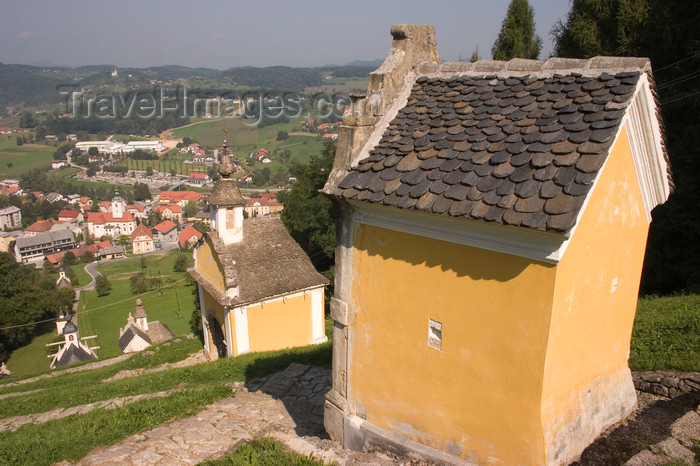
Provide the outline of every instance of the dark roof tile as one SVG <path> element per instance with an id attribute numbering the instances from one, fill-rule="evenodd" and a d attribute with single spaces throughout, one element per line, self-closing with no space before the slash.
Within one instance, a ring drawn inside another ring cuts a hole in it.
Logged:
<path id="1" fill-rule="evenodd" d="M 544 207 L 544 212 L 551 215 L 563 214 L 571 212 L 578 209 L 583 203 L 585 196 L 572 196 L 562 193 L 554 198 L 546 200 Z"/>
<path id="2" fill-rule="evenodd" d="M 570 230 L 573 226 L 575 222 L 577 216 L 577 212 L 571 212 L 566 214 L 556 215 L 549 215 L 546 224 L 547 228 L 552 230 L 564 232 Z"/>
<path id="3" fill-rule="evenodd" d="M 574 151 L 568 154 L 559 154 L 554 156 L 553 161 L 556 166 L 570 166 L 575 164 L 579 160 L 580 154 Z"/>
<path id="4" fill-rule="evenodd" d="M 564 167 L 560 167 L 553 181 L 560 186 L 565 186 L 573 182 L 577 173 L 578 173 L 575 166 L 568 166 Z"/>
<path id="5" fill-rule="evenodd" d="M 515 183 L 507 179 L 504 179 L 499 185 L 496 190 L 496 192 L 499 196 L 503 196 L 508 195 L 514 192 L 516 185 Z"/>
<path id="6" fill-rule="evenodd" d="M 591 187 L 590 185 L 580 184 L 574 182 L 564 187 L 563 191 L 567 194 L 573 196 L 580 196 L 586 194 L 590 191 Z"/>
<path id="7" fill-rule="evenodd" d="M 557 196 L 562 192 L 563 188 L 555 183 L 553 180 L 548 180 L 543 182 L 541 186 L 540 193 L 540 197 L 545 199 L 549 199 L 553 198 Z"/>
<path id="8" fill-rule="evenodd" d="M 500 201 L 502 196 L 498 195 L 496 190 L 492 190 L 487 193 L 486 194 L 482 200 L 484 202 L 489 205 L 494 205 L 498 203 Z"/>
<path id="9" fill-rule="evenodd" d="M 583 154 L 579 159 L 576 164 L 577 169 L 582 172 L 589 173 L 597 172 L 602 166 L 605 160 L 605 154 Z"/>
<path id="10" fill-rule="evenodd" d="M 520 226 L 527 214 L 519 212 L 513 209 L 509 209 L 504 212 L 502 219 L 505 224 L 509 225 Z"/>
<path id="11" fill-rule="evenodd" d="M 463 216 L 468 215 L 475 205 L 475 201 L 465 200 L 467 199 L 462 199 L 452 203 L 448 211 L 449 214 L 453 216 Z"/>
<path id="12" fill-rule="evenodd" d="M 554 158 L 554 154 L 550 152 L 543 152 L 534 154 L 530 162 L 533 167 L 537 168 L 541 168 L 551 164 Z"/>
<path id="13" fill-rule="evenodd" d="M 501 199 L 497 204 L 498 206 L 503 208 L 506 209 L 511 209 L 519 199 L 514 193 L 510 193 L 501 197 Z"/>
<path id="14" fill-rule="evenodd" d="M 543 183 L 533 179 L 529 179 L 521 183 L 517 184 L 515 191 L 516 195 L 521 198 L 526 198 L 535 197 L 537 196 L 533 196 L 538 193 L 542 184 Z"/>
<path id="15" fill-rule="evenodd" d="M 555 176 L 558 169 L 554 164 L 541 168 L 536 170 L 534 174 L 533 173 L 533 178 L 539 181 L 551 180 Z"/>
<path id="16" fill-rule="evenodd" d="M 392 206 L 544 230 L 565 231 L 571 228 L 584 199 L 606 158 L 639 78 L 639 73 L 593 77 L 572 73 L 548 78 L 528 77 L 468 76 L 417 78 L 405 107 L 390 124 L 368 158 L 362 161 L 341 180 L 333 192 L 341 198 L 366 200 Z"/>

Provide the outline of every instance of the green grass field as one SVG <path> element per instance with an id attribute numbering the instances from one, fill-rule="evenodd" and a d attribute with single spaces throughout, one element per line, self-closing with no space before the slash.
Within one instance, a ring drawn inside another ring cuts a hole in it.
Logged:
<path id="1" fill-rule="evenodd" d="M 230 118 L 225 119 L 210 120 L 190 126 L 176 129 L 171 132 L 174 137 L 181 138 L 187 136 L 205 146 L 216 147 L 221 146 L 223 139 L 222 129 L 226 128 L 228 141 L 234 159 L 238 159 L 244 166 L 244 170 L 239 173 L 243 175 L 252 170 L 258 171 L 268 167 L 272 175 L 281 169 L 287 172 L 293 164 L 305 165 L 312 155 L 320 154 L 325 145 L 318 135 L 307 133 L 293 133 L 299 121 L 294 121 L 258 128 L 249 124 L 253 120 L 245 120 Z M 143 169 L 150 163 L 154 170 L 169 172 L 173 168 L 179 173 L 186 174 L 195 172 L 197 165 L 183 164 L 184 168 L 180 168 L 176 162 L 165 162 L 163 169 L 158 168 L 160 164 L 147 161 L 131 161 L 137 163 L 137 169 Z M 250 155 L 263 147 L 271 152 L 269 156 L 271 163 L 265 164 L 254 162 Z M 291 133 L 287 140 L 277 141 L 277 135 L 278 131 L 285 131 Z M 283 161 L 279 154 L 287 148 L 291 154 L 288 161 Z"/>
<path id="2" fill-rule="evenodd" d="M 99 297 L 94 290 L 81 293 L 78 318 L 79 327 L 81 336 L 97 335 L 97 343 L 100 347 L 98 354 L 100 358 L 107 358 L 122 354 L 118 345 L 119 329 L 126 325 L 128 314 L 134 312 L 136 296 L 130 290 L 130 276 L 142 271 L 149 276 L 157 276 L 160 271 L 164 289 L 162 293 L 155 291 L 143 292 L 141 296 L 149 321 L 159 321 L 165 324 L 178 336 L 190 331 L 189 320 L 194 307 L 193 286 L 187 281 L 182 280 L 186 278 L 186 272 L 173 272 L 173 266 L 176 258 L 180 255 L 185 255 L 191 263 L 191 254 L 177 250 L 166 252 L 146 257 L 147 268 L 142 270 L 140 258 L 136 258 L 104 263 L 98 266 L 98 271 L 109 278 L 112 288 L 110 295 Z"/>
<path id="3" fill-rule="evenodd" d="M 36 336 L 29 344 L 14 351 L 7 362 L 8 367 L 14 367 L 13 372 L 18 376 L 49 371 L 50 358 L 45 357 L 49 354 L 45 345 L 54 341 L 57 336 L 55 324 L 53 322 L 43 326 L 44 333 Z"/>
<path id="4" fill-rule="evenodd" d="M 56 147 L 40 144 L 25 144 L 21 146 L 17 146 L 16 142 L 17 134 L 13 134 L 0 136 L 0 177 L 17 177 L 24 172 L 36 168 L 41 168 L 50 167 Z M 22 136 L 30 136 L 30 133 L 22 133 Z"/>
<path id="5" fill-rule="evenodd" d="M 197 339 L 185 340 L 167 346 L 156 346 L 151 353 L 138 355 L 112 366 L 73 373 L 63 373 L 58 369 L 56 377 L 42 379 L 21 385 L 5 387 L 5 383 L 13 381 L 18 377 L 0 380 L 0 394 L 38 391 L 0 400 L 0 411 L 3 417 L 44 412 L 57 407 L 65 408 L 117 397 L 151 393 L 172 389 L 179 389 L 168 397 L 142 400 L 111 410 L 97 410 L 41 424 L 28 424 L 12 432 L 0 432 L 0 464 L 27 464 L 27 458 L 31 458 L 31 464 L 47 465 L 64 460 L 77 461 L 96 447 L 117 443 L 128 436 L 159 425 L 167 421 L 195 414 L 204 406 L 231 394 L 231 383 L 238 381 L 247 381 L 283 369 L 293 362 L 328 367 L 331 362 L 331 343 L 266 353 L 249 353 L 236 358 L 227 358 L 193 366 L 151 373 L 109 382 L 101 382 L 122 370 L 146 369 L 185 359 L 189 354 L 201 350 L 201 343 Z"/>
<path id="6" fill-rule="evenodd" d="M 666 297 L 643 297 L 639 300 L 632 337 L 629 363 L 632 370 L 644 370 L 673 369 L 683 371 L 700 371 L 700 294 L 692 294 Z"/>

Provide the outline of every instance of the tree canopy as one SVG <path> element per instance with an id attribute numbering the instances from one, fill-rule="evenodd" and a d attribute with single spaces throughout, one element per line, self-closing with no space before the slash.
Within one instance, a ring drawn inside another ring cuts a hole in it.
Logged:
<path id="1" fill-rule="evenodd" d="M 558 23 L 553 30 L 556 54 L 563 57 L 586 58 L 598 55 L 650 57 L 654 79 L 665 127 L 666 144 L 674 176 L 675 191 L 666 203 L 653 210 L 641 287 L 642 293 L 664 293 L 700 290 L 700 209 L 696 209 L 700 201 L 700 124 L 697 117 L 697 110 L 700 105 L 700 78 L 697 71 L 700 67 L 700 12 L 695 0 L 679 0 L 672 2 L 661 0 L 574 0 L 565 22 Z"/>
<path id="2" fill-rule="evenodd" d="M 34 323 L 38 321 L 56 317 L 62 312 L 68 312 L 72 307 L 74 296 L 73 290 L 69 288 L 55 291 L 55 278 L 49 277 L 47 273 L 28 265 L 16 263 L 13 257 L 7 253 L 0 253 L 0 274 L 3 278 L 0 282 L 0 327 L 7 329 L 0 330 L 0 361 L 5 361 L 13 350 L 27 344 L 35 333 L 47 326 L 53 326 L 53 322 L 43 326 Z"/>
<path id="3" fill-rule="evenodd" d="M 541 38 L 535 33 L 534 11 L 527 0 L 512 0 L 508 8 L 507 13 L 498 36 L 492 48 L 492 55 L 494 60 L 509 60 L 513 58 L 518 58 L 537 59 L 542 45 Z"/>
<path id="4" fill-rule="evenodd" d="M 319 192 L 324 185 L 328 177 L 334 161 L 335 143 L 327 143 L 322 153 L 312 157 L 306 166 L 294 168 L 293 174 L 297 179 L 290 191 L 280 194 L 280 199 L 285 206 L 281 216 L 283 222 L 292 236 L 308 254 L 315 267 L 322 272 L 334 266 L 335 238 L 335 222 L 333 213 L 334 207 L 331 201 Z"/>

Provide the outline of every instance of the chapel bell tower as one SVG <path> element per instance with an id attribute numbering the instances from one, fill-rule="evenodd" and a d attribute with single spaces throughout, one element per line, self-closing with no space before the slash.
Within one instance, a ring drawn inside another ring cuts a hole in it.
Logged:
<path id="1" fill-rule="evenodd" d="M 211 229 L 216 232 L 225 245 L 240 242 L 243 237 L 243 213 L 245 201 L 232 175 L 235 171 L 235 167 L 231 160 L 226 140 L 224 139 L 221 158 L 218 168 L 218 172 L 221 177 L 215 184 L 212 192 L 209 196 Z M 224 128 L 224 138 L 226 133 Z"/>

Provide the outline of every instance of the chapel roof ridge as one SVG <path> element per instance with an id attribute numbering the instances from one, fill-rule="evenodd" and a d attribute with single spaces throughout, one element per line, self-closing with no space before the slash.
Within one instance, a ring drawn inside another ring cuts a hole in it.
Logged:
<path id="1" fill-rule="evenodd" d="M 649 58 L 631 57 L 597 56 L 586 59 L 552 57 L 546 60 L 539 60 L 516 58 L 507 61 L 491 60 L 479 60 L 475 62 L 462 62 L 450 61 L 437 64 L 429 63 L 424 63 L 419 66 L 417 74 L 421 76 L 436 77 L 445 77 L 457 75 L 484 76 L 494 75 L 498 77 L 529 76 L 540 78 L 546 78 L 558 75 L 573 74 L 579 74 L 583 76 L 598 76 L 605 72 L 612 74 L 627 72 L 651 72 L 651 64 Z"/>

